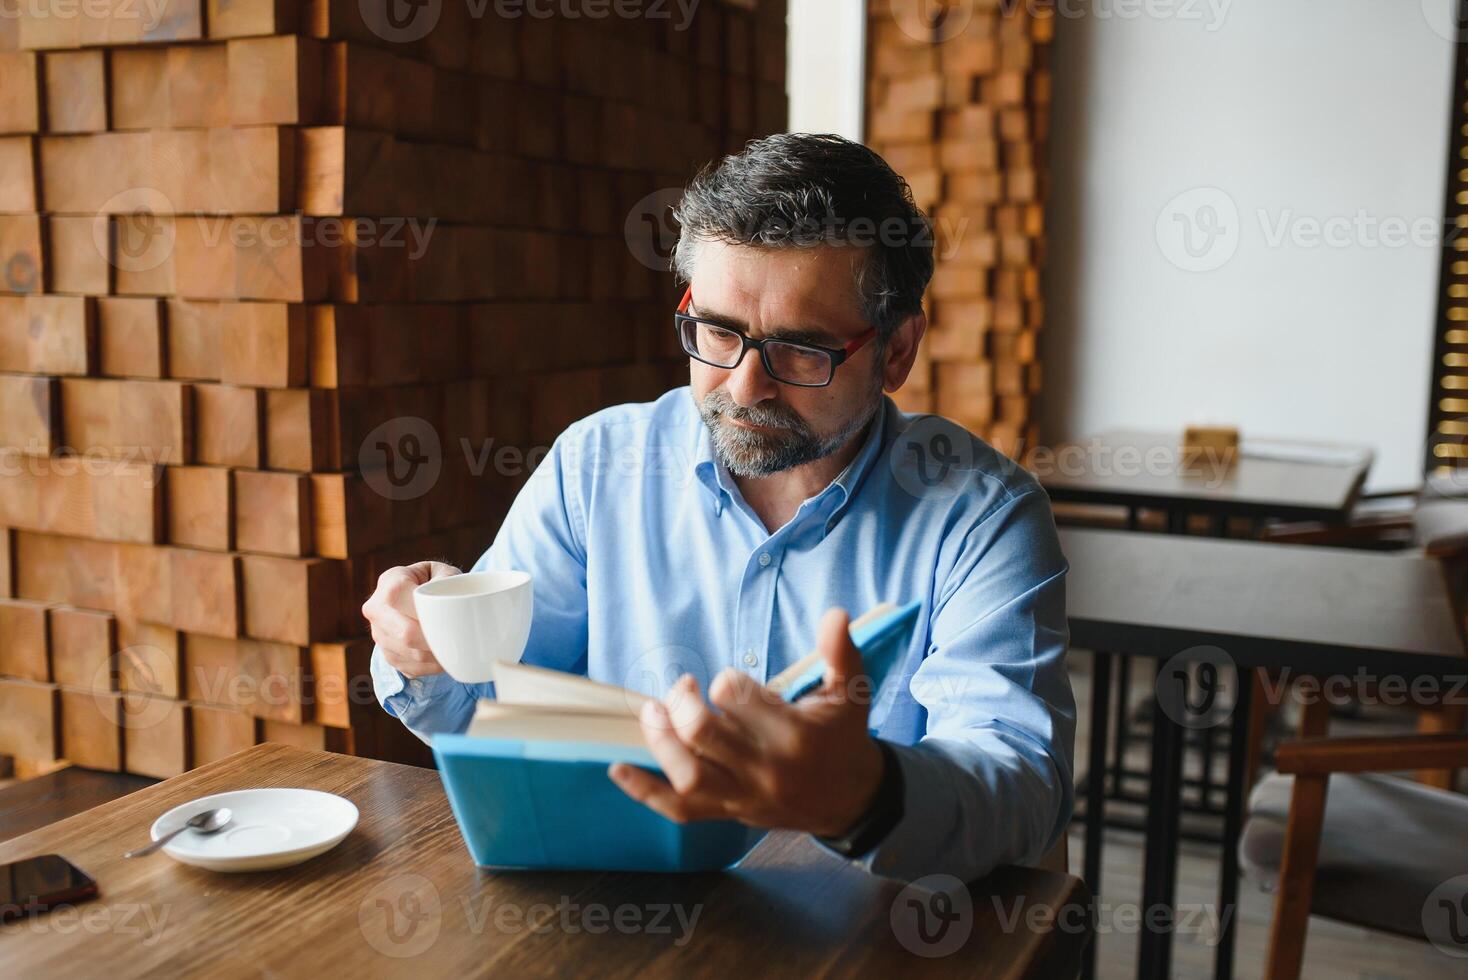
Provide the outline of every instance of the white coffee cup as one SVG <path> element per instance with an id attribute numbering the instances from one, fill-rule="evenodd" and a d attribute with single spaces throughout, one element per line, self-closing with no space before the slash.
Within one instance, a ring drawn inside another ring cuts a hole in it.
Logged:
<path id="1" fill-rule="evenodd" d="M 496 661 L 516 662 L 522 657 L 532 621 L 532 575 L 523 571 L 481 571 L 439 578 L 418 586 L 413 592 L 418 619 L 433 654 L 451 677 L 463 683 L 483 683 L 492 679 L 493 666 Z"/>

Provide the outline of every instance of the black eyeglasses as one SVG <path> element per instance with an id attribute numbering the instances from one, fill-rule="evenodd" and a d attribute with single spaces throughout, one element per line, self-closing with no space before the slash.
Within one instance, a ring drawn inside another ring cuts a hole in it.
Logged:
<path id="1" fill-rule="evenodd" d="M 772 339 L 755 340 L 725 325 L 685 314 L 692 297 L 690 284 L 674 315 L 676 329 L 686 354 L 701 362 L 722 369 L 732 369 L 738 366 L 749 349 L 756 349 L 767 373 L 778 382 L 795 386 L 820 387 L 830 385 L 837 367 L 876 337 L 875 327 L 838 349 Z"/>

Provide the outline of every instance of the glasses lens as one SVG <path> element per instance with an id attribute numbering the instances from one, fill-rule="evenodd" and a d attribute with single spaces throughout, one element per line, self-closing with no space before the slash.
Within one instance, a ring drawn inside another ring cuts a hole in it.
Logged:
<path id="1" fill-rule="evenodd" d="M 701 322 L 689 320 L 680 320 L 680 333 L 685 351 L 695 357 L 718 366 L 732 367 L 739 361 L 743 348 L 742 338 L 738 333 Z"/>
<path id="2" fill-rule="evenodd" d="M 798 385 L 824 385 L 830 381 L 832 369 L 831 359 L 825 352 L 798 345 L 776 342 L 765 345 L 765 350 L 772 373 L 779 380 Z"/>

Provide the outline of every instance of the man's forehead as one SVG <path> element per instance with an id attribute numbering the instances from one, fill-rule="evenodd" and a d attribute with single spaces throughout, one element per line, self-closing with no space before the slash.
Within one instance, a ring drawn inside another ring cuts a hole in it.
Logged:
<path id="1" fill-rule="evenodd" d="M 698 309 L 770 323 L 791 323 L 804 320 L 836 325 L 849 321 L 856 327 L 861 315 L 853 265 L 862 258 L 859 249 L 829 245 L 771 248 L 705 242 L 700 249 L 694 268 L 694 306 Z"/>

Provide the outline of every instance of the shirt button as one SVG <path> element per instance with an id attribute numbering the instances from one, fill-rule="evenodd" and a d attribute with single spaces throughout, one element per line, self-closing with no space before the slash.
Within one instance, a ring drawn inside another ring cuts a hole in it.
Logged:
<path id="1" fill-rule="evenodd" d="M 761 567 L 767 567 L 771 562 L 771 557 L 769 553 L 761 553 L 759 556 L 758 561 Z"/>
<path id="2" fill-rule="evenodd" d="M 753 651 L 749 651 L 744 654 L 743 659 L 744 664 L 749 667 L 753 667 L 757 665 L 758 659 Z"/>

